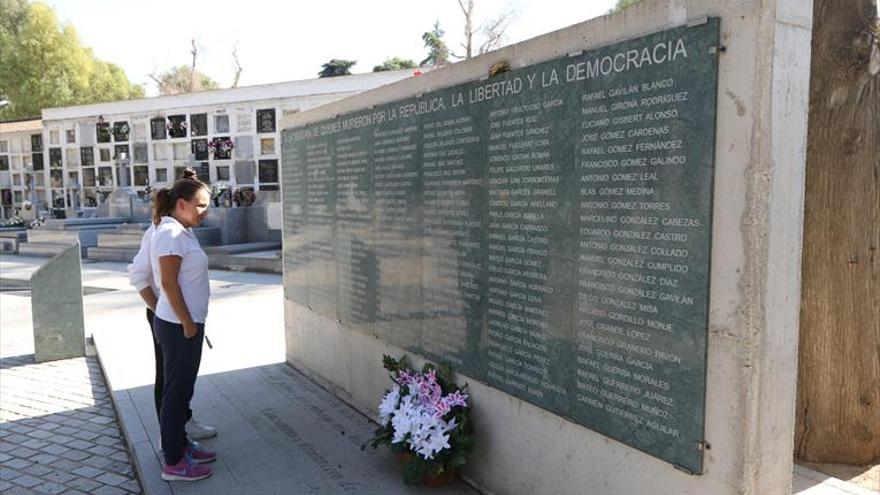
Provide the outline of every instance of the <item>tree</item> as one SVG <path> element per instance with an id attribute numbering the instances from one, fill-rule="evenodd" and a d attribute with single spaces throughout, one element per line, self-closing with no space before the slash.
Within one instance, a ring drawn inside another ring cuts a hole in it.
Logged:
<path id="1" fill-rule="evenodd" d="M 416 68 L 417 64 L 413 61 L 409 59 L 404 59 L 397 57 L 387 59 L 380 65 L 378 65 L 373 68 L 373 72 L 389 71 Z"/>
<path id="2" fill-rule="evenodd" d="M 880 460 L 880 271 L 880 131 L 880 25 L 876 0 L 814 0 L 807 146 L 800 337 L 798 368 L 795 444 L 795 457 L 804 461 L 856 464 L 871 464 Z"/>
<path id="3" fill-rule="evenodd" d="M 118 66 L 95 59 L 91 50 L 81 44 L 74 28 L 69 25 L 60 26 L 51 7 L 39 3 L 29 4 L 23 0 L 0 0 L 0 64 L 0 92 L 11 103 L 0 110 L 0 119 L 12 119 L 39 116 L 43 108 L 66 106 L 143 97 L 144 91 L 141 86 L 132 84 Z"/>
<path id="4" fill-rule="evenodd" d="M 351 75 L 350 68 L 356 64 L 356 61 L 352 60 L 336 59 L 331 59 L 329 62 L 322 65 L 322 69 L 318 74 L 319 78 L 335 77 L 340 76 Z"/>
<path id="5" fill-rule="evenodd" d="M 214 90 L 219 88 L 219 84 L 206 75 L 185 65 L 178 65 L 158 75 L 150 74 L 151 79 L 155 81 L 158 87 L 160 94 L 165 95 Z"/>
<path id="6" fill-rule="evenodd" d="M 238 57 L 237 51 L 237 47 L 233 46 L 232 55 L 235 66 L 235 71 L 232 86 L 231 84 L 230 88 L 237 88 L 239 83 L 241 74 L 244 69 L 241 64 Z"/>
<path id="7" fill-rule="evenodd" d="M 477 55 L 481 55 L 500 47 L 504 40 L 505 34 L 507 29 L 514 19 L 515 15 L 513 11 L 506 11 L 494 18 L 487 19 L 478 28 L 474 28 L 475 20 L 475 0 L 457 0 L 465 20 L 464 30 L 465 40 L 461 45 L 465 50 L 464 55 L 457 55 L 453 53 L 452 56 L 462 59 L 470 59 L 474 54 L 474 35 L 479 31 L 483 36 L 483 41 L 477 49 Z"/>
<path id="8" fill-rule="evenodd" d="M 608 13 L 617 13 L 622 11 L 626 9 L 643 1 L 644 0 L 617 0 L 615 7 Z"/>
<path id="9" fill-rule="evenodd" d="M 428 56 L 419 64 L 422 66 L 441 66 L 449 63 L 449 50 L 446 44 L 442 39 L 444 32 L 440 27 L 439 21 L 436 21 L 433 30 L 423 34 L 422 38 L 424 42 L 424 47 L 428 49 Z"/>
<path id="10" fill-rule="evenodd" d="M 148 75 L 157 85 L 159 91 L 161 95 L 188 93 L 212 90 L 219 88 L 219 84 L 208 76 L 196 70 L 197 64 L 198 47 L 194 37 L 191 41 L 192 48 L 190 52 L 192 56 L 192 61 L 191 66 L 180 65 L 172 68 L 158 75 L 155 72 Z M 238 65 L 238 72 L 236 73 L 233 88 L 237 84 L 241 69 Z M 234 49 L 233 54 L 236 64 L 238 64 L 237 56 Z"/>

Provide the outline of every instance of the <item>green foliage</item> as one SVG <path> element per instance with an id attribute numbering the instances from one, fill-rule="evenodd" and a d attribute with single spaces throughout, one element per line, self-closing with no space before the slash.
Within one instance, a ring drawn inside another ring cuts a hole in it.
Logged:
<path id="1" fill-rule="evenodd" d="M 206 75 L 196 70 L 194 74 L 192 68 L 186 65 L 179 65 L 164 72 L 154 79 L 157 83 L 159 91 L 162 95 L 186 93 L 213 90 L 219 88 L 219 84 Z"/>
<path id="2" fill-rule="evenodd" d="M 351 75 L 350 68 L 356 64 L 356 61 L 352 60 L 337 59 L 333 59 L 322 65 L 322 69 L 318 74 L 319 78 L 335 77 L 340 76 Z"/>
<path id="3" fill-rule="evenodd" d="M 615 13 L 620 12 L 630 7 L 645 0 L 618 0 L 612 12 Z"/>
<path id="4" fill-rule="evenodd" d="M 0 68 L 0 95 L 10 100 L 10 105 L 0 110 L 0 118 L 5 120 L 38 116 L 43 108 L 47 108 L 144 97 L 144 89 L 140 86 L 131 84 L 121 69 L 115 65 L 95 59 L 91 50 L 81 44 L 74 28 L 69 25 L 59 25 L 56 15 L 50 7 L 40 3 L 29 4 L 23 0 L 0 0 Z"/>
<path id="5" fill-rule="evenodd" d="M 445 33 L 440 27 L 439 21 L 436 21 L 433 30 L 423 34 L 422 38 L 424 43 L 424 47 L 428 49 L 428 56 L 419 64 L 422 66 L 438 66 L 448 64 L 450 53 L 448 47 L 442 38 Z"/>
<path id="6" fill-rule="evenodd" d="M 373 72 L 388 71 L 417 68 L 417 64 L 413 61 L 409 59 L 404 59 L 397 57 L 387 59 L 380 65 L 374 66 Z"/>

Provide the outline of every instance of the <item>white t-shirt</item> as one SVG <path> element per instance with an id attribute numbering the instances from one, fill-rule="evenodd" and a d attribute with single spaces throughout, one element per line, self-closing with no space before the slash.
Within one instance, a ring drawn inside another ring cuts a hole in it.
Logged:
<path id="1" fill-rule="evenodd" d="M 191 229 L 185 228 L 174 217 L 164 216 L 151 239 L 150 256 L 155 284 L 161 288 L 161 275 L 159 259 L 165 256 L 174 255 L 182 258 L 178 279 L 184 301 L 193 321 L 197 323 L 205 323 L 207 315 L 210 290 L 208 271 L 208 258 Z M 181 323 L 168 300 L 163 290 L 159 296 L 155 313 L 159 318 L 172 323 Z"/>
<path id="2" fill-rule="evenodd" d="M 157 286 L 155 281 L 150 258 L 151 241 L 153 233 L 155 232 L 155 227 L 152 223 L 144 234 L 141 241 L 139 250 L 132 262 L 127 268 L 129 274 L 130 284 L 134 286 L 138 292 L 148 287 L 150 287 L 157 298 L 159 297 L 161 288 Z"/>

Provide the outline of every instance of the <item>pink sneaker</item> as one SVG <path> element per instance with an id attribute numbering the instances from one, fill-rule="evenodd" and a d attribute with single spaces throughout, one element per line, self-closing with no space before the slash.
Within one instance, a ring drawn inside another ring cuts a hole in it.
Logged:
<path id="1" fill-rule="evenodd" d="M 211 462 L 216 459 L 216 453 L 204 447 L 200 443 L 191 440 L 185 449 L 185 454 L 190 456 L 194 464 L 199 464 Z"/>
<path id="2" fill-rule="evenodd" d="M 166 481 L 197 481 L 211 476 L 212 472 L 211 468 L 204 466 L 196 465 L 188 454 L 185 454 L 183 458 L 175 465 L 164 465 L 161 475 L 161 478 Z"/>

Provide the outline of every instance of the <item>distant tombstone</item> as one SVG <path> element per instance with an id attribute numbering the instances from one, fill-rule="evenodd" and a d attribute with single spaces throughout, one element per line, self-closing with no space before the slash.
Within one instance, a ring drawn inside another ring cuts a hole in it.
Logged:
<path id="1" fill-rule="evenodd" d="M 271 155 L 275 154 L 275 142 L 274 138 L 260 138 L 260 155 Z"/>
<path id="2" fill-rule="evenodd" d="M 207 139 L 193 139 L 191 148 L 192 152 L 195 156 L 195 160 L 208 160 L 209 156 L 208 149 L 208 143 Z"/>
<path id="3" fill-rule="evenodd" d="M 83 300 L 80 245 L 77 241 L 31 274 L 30 281 L 35 359 L 37 363 L 85 356 Z"/>
<path id="4" fill-rule="evenodd" d="M 49 150 L 50 164 L 50 168 L 62 167 L 62 152 L 61 148 L 52 148 Z"/>
<path id="5" fill-rule="evenodd" d="M 187 136 L 186 115 L 174 115 L 168 116 L 168 120 L 169 126 L 168 135 L 172 138 L 182 138 Z"/>
<path id="6" fill-rule="evenodd" d="M 274 107 L 273 109 L 265 109 L 257 110 L 256 114 L 257 116 L 257 128 L 259 133 L 272 133 L 276 131 L 276 115 Z"/>
<path id="7" fill-rule="evenodd" d="M 224 114 L 220 115 L 215 115 L 214 120 L 214 133 L 229 133 L 229 116 Z"/>
<path id="8" fill-rule="evenodd" d="M 96 186 L 96 177 L 94 168 L 83 168 L 83 182 L 84 186 L 88 187 L 92 187 Z"/>
<path id="9" fill-rule="evenodd" d="M 236 179 L 236 183 L 241 184 L 253 184 L 254 180 L 254 162 L 250 160 L 244 160 L 234 162 L 234 174 Z"/>
<path id="10" fill-rule="evenodd" d="M 156 168 L 154 172 L 155 172 L 155 182 L 160 184 L 168 182 L 168 169 L 163 167 L 161 168 Z"/>
<path id="11" fill-rule="evenodd" d="M 52 188 L 63 188 L 63 171 L 60 169 L 55 169 L 50 171 L 50 184 Z"/>
<path id="12" fill-rule="evenodd" d="M 114 141 L 128 141 L 129 138 L 130 128 L 127 121 L 120 121 L 118 122 L 114 122 L 113 127 L 113 131 Z"/>
<path id="13" fill-rule="evenodd" d="M 103 122 L 98 122 L 96 125 L 96 137 L 98 143 L 109 143 L 111 140 L 111 135 L 110 130 L 109 123 Z"/>
<path id="14" fill-rule="evenodd" d="M 259 177 L 260 183 L 278 183 L 278 160 L 273 159 L 271 160 L 259 160 Z"/>
<path id="15" fill-rule="evenodd" d="M 246 159 L 253 158 L 253 136 L 239 136 L 234 138 L 234 149 L 235 157 Z"/>
<path id="16" fill-rule="evenodd" d="M 189 158 L 190 154 L 189 146 L 184 142 L 178 142 L 173 144 L 172 155 L 174 160 L 186 160 Z"/>
<path id="17" fill-rule="evenodd" d="M 167 135 L 166 130 L 165 118 L 161 117 L 153 118 L 150 121 L 151 136 L 153 140 L 157 140 L 166 139 Z"/>
<path id="18" fill-rule="evenodd" d="M 153 143 L 153 155 L 154 159 L 159 161 L 166 160 L 170 159 L 170 151 L 171 149 L 169 143 Z"/>
<path id="19" fill-rule="evenodd" d="M 198 179 L 206 184 L 210 184 L 210 169 L 209 162 L 200 162 L 195 168 L 197 175 Z"/>
<path id="20" fill-rule="evenodd" d="M 134 185 L 138 187 L 147 186 L 149 181 L 149 166 L 133 166 L 134 181 Z"/>
<path id="21" fill-rule="evenodd" d="M 123 158 L 129 156 L 129 147 L 126 143 L 122 145 L 115 145 L 113 158 L 118 160 Z"/>
<path id="22" fill-rule="evenodd" d="M 113 176 L 112 167 L 99 167 L 98 170 L 99 185 L 107 187 L 113 186 Z"/>
<path id="23" fill-rule="evenodd" d="M 202 113 L 200 114 L 193 114 L 190 116 L 191 128 L 191 136 L 206 136 L 208 128 L 207 113 Z"/>
<path id="24" fill-rule="evenodd" d="M 94 124 L 80 124 L 80 132 L 79 139 L 80 145 L 86 146 L 90 146 L 95 144 L 95 128 Z"/>
<path id="25" fill-rule="evenodd" d="M 146 126 L 145 122 L 137 122 L 132 124 L 132 139 L 138 141 L 144 141 L 147 139 Z"/>
<path id="26" fill-rule="evenodd" d="M 65 148 L 66 161 L 66 165 L 68 169 L 73 169 L 77 168 L 80 164 L 80 158 L 78 150 L 75 148 Z"/>
<path id="27" fill-rule="evenodd" d="M 132 203 L 132 214 L 129 220 L 134 223 L 147 223 L 151 221 L 152 217 L 152 203 L 148 200 L 139 200 Z"/>
<path id="28" fill-rule="evenodd" d="M 106 216 L 113 217 L 130 218 L 132 215 L 132 202 L 140 202 L 136 193 L 129 189 L 125 188 L 118 188 L 109 195 L 102 204 L 102 206 L 106 205 Z"/>
<path id="29" fill-rule="evenodd" d="M 94 166 L 94 148 L 90 146 L 84 146 L 80 148 L 80 152 L 81 162 L 83 166 Z"/>
<path id="30" fill-rule="evenodd" d="M 267 225 L 270 230 L 280 230 L 282 227 L 282 203 L 277 201 L 272 201 L 267 203 Z"/>
<path id="31" fill-rule="evenodd" d="M 39 152 L 43 150 L 43 142 L 41 134 L 32 134 L 31 137 L 31 150 L 34 152 Z"/>
<path id="32" fill-rule="evenodd" d="M 138 142 L 133 144 L 133 159 L 134 163 L 148 163 L 148 147 L 147 143 Z"/>
<path id="33" fill-rule="evenodd" d="M 237 116 L 237 133 L 246 133 L 252 131 L 252 122 L 251 115 L 246 113 L 239 113 Z"/>
<path id="34" fill-rule="evenodd" d="M 81 188 L 80 184 L 75 181 L 68 185 L 70 190 L 69 200 L 70 208 L 76 211 L 80 206 L 80 199 L 79 192 Z"/>

